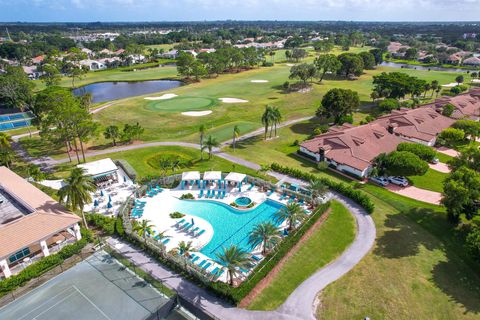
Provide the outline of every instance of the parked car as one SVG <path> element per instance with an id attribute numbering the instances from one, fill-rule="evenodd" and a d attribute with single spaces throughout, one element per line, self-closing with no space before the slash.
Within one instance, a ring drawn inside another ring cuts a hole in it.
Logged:
<path id="1" fill-rule="evenodd" d="M 439 159 L 438 158 L 434 158 L 431 162 L 433 164 L 438 164 L 439 163 Z"/>
<path id="2" fill-rule="evenodd" d="M 397 176 L 391 176 L 387 179 L 393 184 L 398 185 L 404 187 L 408 186 L 408 181 L 405 177 Z"/>
<path id="3" fill-rule="evenodd" d="M 384 187 L 389 185 L 389 182 L 387 178 L 383 177 L 378 177 L 378 176 L 376 177 L 370 177 L 369 180 Z"/>

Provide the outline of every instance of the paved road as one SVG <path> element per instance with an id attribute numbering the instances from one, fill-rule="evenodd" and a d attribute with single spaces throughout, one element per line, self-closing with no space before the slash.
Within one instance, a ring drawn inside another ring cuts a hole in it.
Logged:
<path id="1" fill-rule="evenodd" d="M 333 194 L 330 196 L 345 205 L 356 220 L 357 230 L 355 240 L 347 250 L 336 260 L 319 270 L 301 284 L 277 310 L 271 311 L 251 311 L 234 307 L 219 299 L 173 272 L 165 268 L 147 256 L 143 252 L 120 240 L 111 238 L 107 240 L 110 246 L 125 256 L 142 269 L 163 282 L 164 284 L 177 291 L 180 295 L 208 313 L 225 320 L 235 320 L 240 319 L 251 320 L 255 319 L 268 320 L 298 320 L 315 319 L 316 305 L 316 300 L 318 293 L 331 283 L 338 279 L 352 269 L 371 249 L 375 241 L 376 231 L 372 218 L 358 205 L 351 200 L 337 194 Z"/>

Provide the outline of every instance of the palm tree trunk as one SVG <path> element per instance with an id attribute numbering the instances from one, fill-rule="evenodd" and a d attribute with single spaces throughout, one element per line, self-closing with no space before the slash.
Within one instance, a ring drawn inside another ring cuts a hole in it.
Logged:
<path id="1" fill-rule="evenodd" d="M 83 206 L 80 207 L 80 208 L 83 222 L 86 229 L 89 229 L 86 219 L 85 214 L 83 208 Z"/>
<path id="2" fill-rule="evenodd" d="M 229 275 L 230 279 L 230 285 L 233 286 L 233 274 L 231 270 L 228 270 Z"/>
<path id="3" fill-rule="evenodd" d="M 75 151 L 78 163 L 82 162 L 80 160 L 80 159 L 78 151 L 78 147 L 77 145 L 76 138 L 73 139 L 74 143 Z"/>
<path id="4" fill-rule="evenodd" d="M 71 155 L 70 155 L 68 142 L 65 140 L 66 152 L 69 158 L 69 162 L 72 162 Z"/>
<path id="5" fill-rule="evenodd" d="M 265 125 L 264 140 L 268 139 L 267 138 L 268 128 L 268 124 Z"/>
<path id="6" fill-rule="evenodd" d="M 235 134 L 234 134 L 232 142 L 233 151 L 235 151 L 235 142 L 236 144 Z"/>
<path id="7" fill-rule="evenodd" d="M 84 149 L 83 143 L 81 139 L 79 139 L 81 149 L 83 161 L 85 163 L 86 161 Z"/>

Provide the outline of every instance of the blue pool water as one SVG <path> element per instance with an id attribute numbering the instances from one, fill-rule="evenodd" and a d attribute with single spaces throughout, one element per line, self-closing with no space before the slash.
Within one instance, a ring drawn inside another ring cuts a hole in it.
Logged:
<path id="1" fill-rule="evenodd" d="M 245 207 L 251 204 L 252 202 L 252 200 L 248 197 L 240 197 L 235 200 L 235 203 L 240 206 Z"/>
<path id="2" fill-rule="evenodd" d="M 200 217 L 206 220 L 212 225 L 214 232 L 213 237 L 208 244 L 199 251 L 212 259 L 216 259 L 216 252 L 222 252 L 224 247 L 228 247 L 234 244 L 247 251 L 251 251 L 251 247 L 248 243 L 249 234 L 256 225 L 262 222 L 269 221 L 273 222 L 274 214 L 285 206 L 268 198 L 265 202 L 250 210 L 237 210 L 225 204 L 217 202 L 205 200 L 176 200 L 175 207 L 177 211 L 187 214 Z"/>

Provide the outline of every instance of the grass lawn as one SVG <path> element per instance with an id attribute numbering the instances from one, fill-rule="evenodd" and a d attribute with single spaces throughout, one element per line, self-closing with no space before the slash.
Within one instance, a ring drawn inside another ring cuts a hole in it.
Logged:
<path id="1" fill-rule="evenodd" d="M 331 206 L 332 210 L 331 214 L 321 227 L 316 230 L 311 236 L 302 246 L 299 251 L 288 260 L 283 267 L 280 272 L 272 281 L 269 286 L 262 291 L 253 302 L 249 305 L 248 309 L 255 310 L 273 310 L 280 306 L 295 289 L 300 284 L 320 268 L 332 261 L 338 256 L 353 242 L 355 235 L 355 224 L 354 219 L 345 207 L 338 202 L 333 201 Z"/>
<path id="2" fill-rule="evenodd" d="M 454 158 L 450 156 L 440 152 L 438 152 L 437 151 L 436 156 L 439 160 L 439 161 L 443 163 L 447 163 L 452 159 Z"/>
<path id="3" fill-rule="evenodd" d="M 437 171 L 430 168 L 425 175 L 421 176 L 414 176 L 408 177 L 408 181 L 416 187 L 437 192 L 443 192 L 443 182 L 448 176 L 448 174 Z"/>

